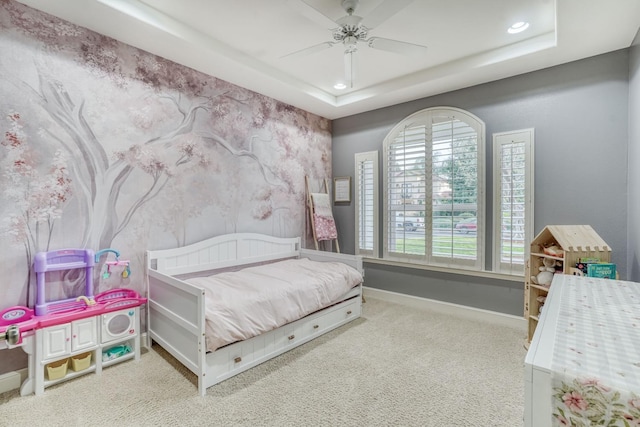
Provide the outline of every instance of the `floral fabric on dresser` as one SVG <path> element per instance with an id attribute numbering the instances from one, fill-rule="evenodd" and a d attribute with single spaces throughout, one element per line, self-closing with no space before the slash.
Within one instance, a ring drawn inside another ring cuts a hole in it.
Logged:
<path id="1" fill-rule="evenodd" d="M 560 305 L 553 355 L 552 372 L 553 426 L 618 426 L 623 427 L 640 426 L 640 283 L 572 276 L 565 276 L 561 286 Z"/>

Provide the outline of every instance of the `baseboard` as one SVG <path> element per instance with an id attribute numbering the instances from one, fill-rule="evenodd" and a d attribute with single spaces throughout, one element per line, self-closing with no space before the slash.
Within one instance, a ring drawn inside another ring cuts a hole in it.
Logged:
<path id="1" fill-rule="evenodd" d="M 362 287 L 365 299 L 369 297 L 416 308 L 426 309 L 471 319 L 510 327 L 520 329 L 526 334 L 527 329 L 526 320 L 522 317 L 456 304 L 398 293 L 389 291 L 366 287 Z"/>
<path id="2" fill-rule="evenodd" d="M 16 371 L 6 373 L 0 376 L 0 394 L 17 389 L 19 389 L 23 381 L 27 378 L 28 374 L 28 369 L 24 368 Z"/>

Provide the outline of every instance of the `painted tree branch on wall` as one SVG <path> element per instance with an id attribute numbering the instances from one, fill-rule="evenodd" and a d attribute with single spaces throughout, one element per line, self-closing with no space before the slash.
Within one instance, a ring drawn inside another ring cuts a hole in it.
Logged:
<path id="1" fill-rule="evenodd" d="M 125 230 L 132 218 L 139 209 L 159 194 L 175 174 L 177 168 L 196 160 L 196 164 L 206 167 L 208 161 L 195 142 L 174 144 L 183 135 L 194 133 L 194 123 L 198 111 L 208 112 L 214 100 L 203 98 L 182 105 L 179 100 L 166 96 L 160 98 L 169 101 L 179 111 L 174 126 L 163 134 L 115 153 L 115 161 L 109 162 L 109 156 L 84 116 L 84 104 L 74 102 L 62 83 L 41 74 L 39 79 L 40 87 L 38 91 L 31 89 L 39 104 L 64 131 L 65 136 L 48 133 L 52 140 L 59 142 L 74 166 L 68 170 L 63 166 L 65 179 L 60 178 L 66 189 L 62 190 L 48 187 L 53 202 L 63 203 L 71 192 L 70 185 L 76 190 L 73 194 L 79 200 L 83 216 L 83 239 L 79 247 L 109 248 L 116 236 Z M 195 133 L 204 144 L 218 144 L 234 157 L 247 157 L 255 163 L 265 182 L 272 186 L 286 187 L 253 151 L 253 141 L 258 137 L 252 136 L 248 149 L 236 149 L 233 143 L 209 130 Z M 137 199 L 127 206 L 123 215 L 119 215 L 119 197 L 123 187 L 127 185 L 134 170 L 143 171 L 150 179 Z M 36 236 L 28 240 L 27 250 L 28 266 L 32 261 L 32 255 L 37 251 L 48 250 L 49 246 L 40 245 L 37 235 L 44 218 L 49 225 L 47 233 L 49 243 L 54 223 L 52 214 L 46 216 L 40 215 L 30 219 L 28 209 L 22 224 L 29 231 L 33 222 L 36 229 Z M 177 154 L 170 164 L 161 159 L 155 151 L 159 147 L 165 150 L 173 148 Z M 64 197 L 60 197 L 60 191 L 68 193 Z M 36 168 L 30 168 L 31 174 Z"/>

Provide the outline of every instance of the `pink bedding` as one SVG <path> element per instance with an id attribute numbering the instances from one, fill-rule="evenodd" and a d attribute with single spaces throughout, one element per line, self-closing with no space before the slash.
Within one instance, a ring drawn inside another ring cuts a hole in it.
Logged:
<path id="1" fill-rule="evenodd" d="M 205 289 L 206 299 L 206 317 L 207 350 L 214 351 L 218 348 L 237 341 L 244 340 L 274 329 L 338 302 L 342 296 L 363 281 L 362 275 L 352 267 L 338 262 L 317 262 L 305 258 L 287 260 L 270 264 L 251 267 L 235 272 L 221 273 L 213 276 L 189 279 L 188 282 Z"/>

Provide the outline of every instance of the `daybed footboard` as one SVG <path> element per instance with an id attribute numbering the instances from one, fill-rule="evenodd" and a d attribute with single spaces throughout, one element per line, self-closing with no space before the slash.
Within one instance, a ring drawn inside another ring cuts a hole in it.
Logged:
<path id="1" fill-rule="evenodd" d="M 201 396 L 206 393 L 201 380 L 206 371 L 205 352 L 205 297 L 202 289 L 153 270 L 149 268 L 148 275 L 149 284 L 148 293 L 148 325 L 148 347 L 151 348 L 151 340 L 155 340 L 159 344 L 191 371 L 199 377 L 199 389 Z"/>

